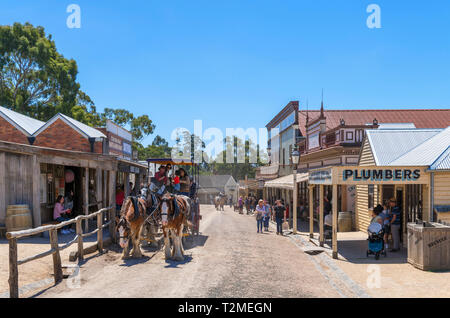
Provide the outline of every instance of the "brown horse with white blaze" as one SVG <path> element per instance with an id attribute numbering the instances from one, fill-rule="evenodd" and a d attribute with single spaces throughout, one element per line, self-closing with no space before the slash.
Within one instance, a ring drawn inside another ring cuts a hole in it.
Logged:
<path id="1" fill-rule="evenodd" d="M 166 192 L 161 199 L 161 212 L 162 228 L 164 236 L 165 252 L 165 258 L 180 261 L 184 260 L 184 250 L 182 241 L 184 225 L 191 227 L 193 225 L 188 221 L 191 205 L 189 197 L 181 195 L 176 196 Z M 179 208 L 177 210 L 175 205 Z M 171 238 L 173 246 L 171 245 Z"/>
<path id="2" fill-rule="evenodd" d="M 123 249 L 122 259 L 127 259 L 129 256 L 129 241 L 131 238 L 132 245 L 133 247 L 131 251 L 132 257 L 139 258 L 143 256 L 140 247 L 140 238 L 146 216 L 146 209 L 147 203 L 144 199 L 128 197 L 122 206 L 120 219 L 118 220 L 116 228 L 120 235 L 120 245 Z M 135 205 L 140 210 L 137 218 L 135 214 Z M 134 203 L 133 200 L 137 200 Z"/>

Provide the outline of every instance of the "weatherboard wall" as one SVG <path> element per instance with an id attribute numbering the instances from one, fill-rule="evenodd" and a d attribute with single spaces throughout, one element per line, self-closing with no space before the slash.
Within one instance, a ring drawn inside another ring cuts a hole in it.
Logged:
<path id="1" fill-rule="evenodd" d="M 369 206 L 369 184 L 365 185 L 356 185 L 356 202 L 355 206 L 356 214 L 356 226 L 357 230 L 361 230 L 365 231 L 368 227 L 371 221 L 371 217 L 368 206 Z M 366 137 L 360 154 L 359 165 L 362 166 L 374 166 L 376 165 L 374 157 L 367 137 Z M 378 197 L 378 188 L 376 185 L 374 191 L 377 190 L 377 196 L 374 192 L 374 197 Z"/>

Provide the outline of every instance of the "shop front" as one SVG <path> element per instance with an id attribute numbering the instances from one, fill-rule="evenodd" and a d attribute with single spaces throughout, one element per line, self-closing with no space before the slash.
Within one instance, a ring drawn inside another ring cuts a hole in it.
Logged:
<path id="1" fill-rule="evenodd" d="M 331 188 L 331 194 L 326 198 L 331 201 L 332 235 L 333 258 L 337 258 L 338 253 L 337 240 L 338 222 L 339 212 L 342 212 L 342 201 L 336 200 L 343 187 L 355 186 L 357 190 L 355 222 L 359 225 L 358 230 L 366 231 L 372 217 L 371 213 L 374 206 L 382 203 L 383 198 L 396 198 L 397 206 L 401 208 L 402 220 L 401 233 L 403 233 L 403 240 L 406 240 L 407 223 L 419 221 L 430 221 L 431 200 L 430 181 L 430 175 L 425 167 L 401 166 L 340 166 L 313 170 L 309 171 L 309 185 L 319 187 L 319 242 L 322 247 L 325 241 L 324 230 L 324 209 L 326 193 L 324 189 Z M 314 212 L 312 204 L 310 210 L 310 237 L 314 238 L 315 233 L 313 227 Z M 313 191 L 310 191 L 310 200 L 313 200 Z"/>

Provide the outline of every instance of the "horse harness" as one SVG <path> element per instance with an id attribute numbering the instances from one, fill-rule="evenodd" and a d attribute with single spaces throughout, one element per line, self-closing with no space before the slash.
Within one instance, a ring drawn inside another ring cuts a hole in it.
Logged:
<path id="1" fill-rule="evenodd" d="M 186 207 L 187 209 L 185 202 L 180 198 L 176 196 L 171 196 L 171 198 L 170 199 L 164 198 L 161 201 L 161 203 L 166 202 L 170 200 L 173 200 L 174 207 L 174 211 L 172 219 L 174 219 L 179 215 L 180 211 L 180 206 L 183 211 L 186 211 Z M 168 212 L 161 212 L 161 215 L 167 215 L 169 219 L 169 217 Z"/>

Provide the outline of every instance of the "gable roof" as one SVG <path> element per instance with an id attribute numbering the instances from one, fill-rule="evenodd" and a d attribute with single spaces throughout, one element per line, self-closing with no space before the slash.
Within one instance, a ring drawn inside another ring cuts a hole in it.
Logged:
<path id="1" fill-rule="evenodd" d="M 206 175 L 200 175 L 199 178 L 199 187 L 202 188 L 212 188 L 223 189 L 227 183 L 230 179 L 231 178 L 234 182 L 234 178 L 230 175 L 214 175 L 210 176 Z"/>
<path id="2" fill-rule="evenodd" d="M 369 141 L 376 165 L 380 166 L 384 166 L 388 165 L 395 160 L 413 149 L 427 140 L 440 133 L 443 129 L 405 129 L 381 130 L 375 129 L 373 130 L 366 130 L 366 137 Z"/>
<path id="3" fill-rule="evenodd" d="M 450 122 L 450 109 L 398 109 L 358 110 L 348 109 L 346 110 L 325 110 L 324 114 L 326 118 L 326 123 L 327 129 L 332 129 L 340 125 L 340 118 L 344 119 L 347 125 L 362 125 L 371 124 L 376 117 L 379 123 L 410 123 L 414 124 L 416 128 L 446 128 Z M 306 136 L 306 110 L 301 110 L 299 113 L 299 125 L 303 136 Z M 310 122 L 317 119 L 320 115 L 320 110 L 309 110 L 308 113 Z"/>
<path id="4" fill-rule="evenodd" d="M 22 131 L 25 135 L 30 136 L 34 133 L 41 127 L 46 123 L 16 112 L 6 108 L 0 106 L 0 116 L 10 123 L 18 129 Z"/>
<path id="5" fill-rule="evenodd" d="M 60 119 L 76 130 L 81 134 L 88 138 L 106 138 L 106 136 L 99 130 L 86 125 L 72 118 L 60 113 L 58 113 L 46 123 L 36 131 L 33 135 L 36 136 L 53 124 L 56 120 Z"/>
<path id="6" fill-rule="evenodd" d="M 430 167 L 429 170 L 450 170 L 450 145 L 435 161 Z"/>
<path id="7" fill-rule="evenodd" d="M 418 145 L 414 148 L 401 156 L 390 163 L 390 165 L 407 166 L 429 166 L 433 164 L 450 146 L 450 126 L 442 131 L 435 135 Z"/>

